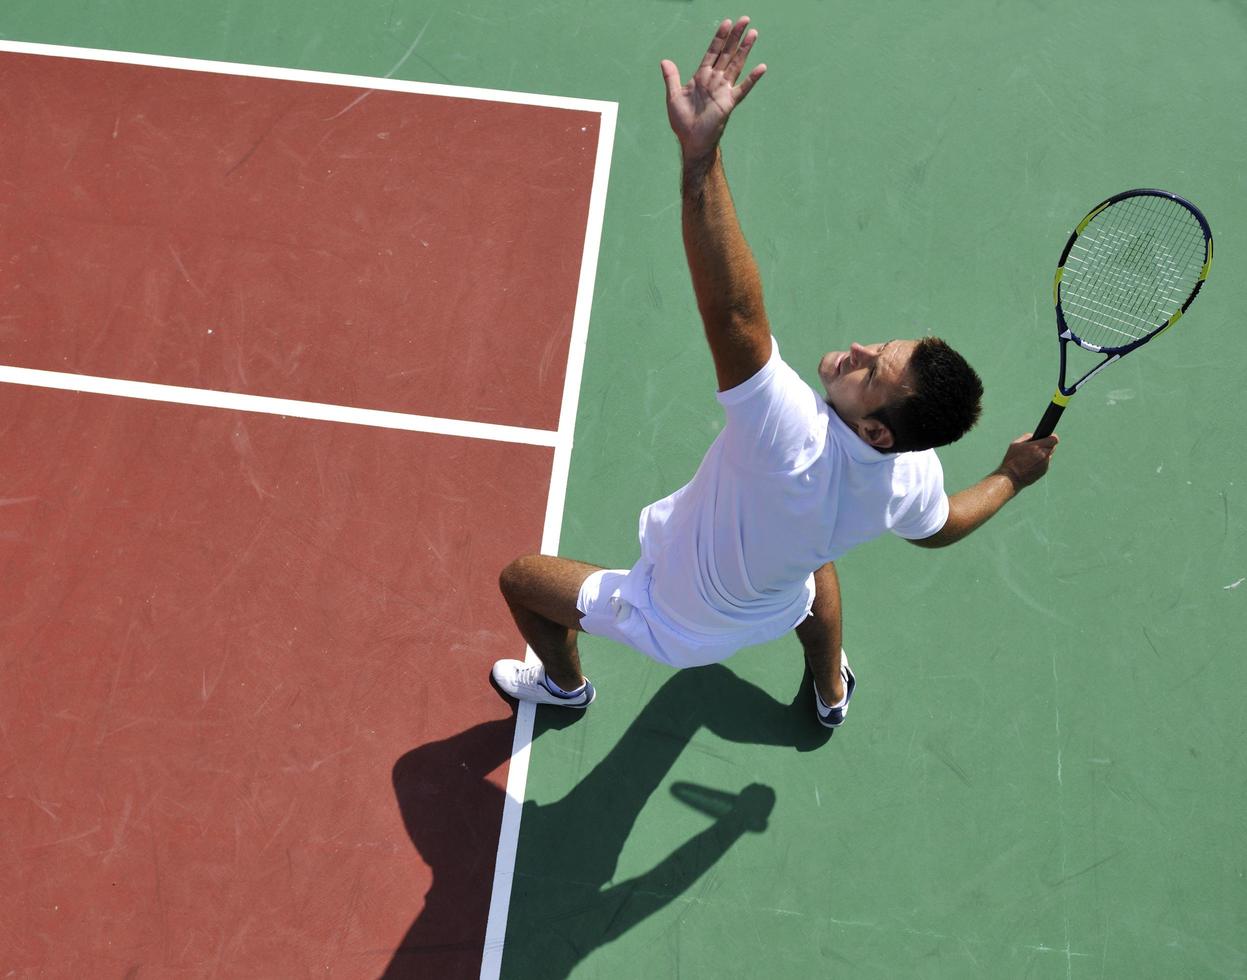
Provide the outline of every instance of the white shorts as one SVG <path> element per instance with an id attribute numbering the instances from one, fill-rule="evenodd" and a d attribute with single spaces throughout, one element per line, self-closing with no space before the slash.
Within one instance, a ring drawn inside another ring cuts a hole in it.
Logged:
<path id="1" fill-rule="evenodd" d="M 660 662 L 676 668 L 701 666 L 723 661 L 745 647 L 776 639 L 774 631 L 747 630 L 721 637 L 703 638 L 695 637 L 665 621 L 653 607 L 650 595 L 652 565 L 642 558 L 631 570 L 601 570 L 590 575 L 582 585 L 577 600 L 577 607 L 582 616 L 581 627 L 588 634 L 610 639 L 632 647 Z"/>

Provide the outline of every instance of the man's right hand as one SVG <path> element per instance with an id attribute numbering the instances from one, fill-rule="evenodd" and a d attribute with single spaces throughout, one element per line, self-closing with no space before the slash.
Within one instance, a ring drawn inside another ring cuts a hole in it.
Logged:
<path id="1" fill-rule="evenodd" d="M 988 520 L 1022 489 L 1040 479 L 1047 471 L 1051 456 L 1059 440 L 1055 435 L 1031 442 L 1032 433 L 1026 433 L 1011 443 L 1000 466 L 977 483 L 949 497 L 949 514 L 944 527 L 930 537 L 913 540 L 914 544 L 928 548 L 944 547 L 963 539 Z"/>
<path id="2" fill-rule="evenodd" d="M 998 470 L 1010 479 L 1019 490 L 1032 484 L 1045 475 L 1049 467 L 1051 457 L 1059 441 L 1058 437 L 1054 434 L 1039 440 L 1031 441 L 1032 433 L 1026 433 L 1011 443 Z"/>
<path id="3" fill-rule="evenodd" d="M 720 24 L 698 69 L 686 84 L 681 85 L 678 67 L 671 60 L 662 60 L 661 69 L 666 85 L 669 122 L 681 145 L 686 161 L 700 160 L 714 152 L 732 112 L 745 98 L 766 70 L 766 65 L 758 65 L 741 83 L 737 83 L 750 51 L 758 36 L 756 30 L 746 31 L 750 18 L 743 17 L 733 25 L 730 19 Z"/>

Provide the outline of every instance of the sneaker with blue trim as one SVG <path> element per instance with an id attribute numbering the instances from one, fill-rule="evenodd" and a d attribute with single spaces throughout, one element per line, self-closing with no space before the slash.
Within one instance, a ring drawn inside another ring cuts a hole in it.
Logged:
<path id="1" fill-rule="evenodd" d="M 595 689 L 587 679 L 580 689 L 568 695 L 553 687 L 547 678 L 544 665 L 539 662 L 530 664 L 520 660 L 504 659 L 494 664 L 490 674 L 500 690 L 517 700 L 535 703 L 582 709 L 586 708 L 595 698 Z"/>
<path id="2" fill-rule="evenodd" d="M 854 692 L 855 684 L 855 678 L 842 651 L 841 666 L 841 674 L 845 687 L 845 698 L 835 706 L 828 706 L 819 695 L 816 685 L 814 691 L 816 712 L 820 723 L 825 727 L 836 728 L 842 725 Z"/>

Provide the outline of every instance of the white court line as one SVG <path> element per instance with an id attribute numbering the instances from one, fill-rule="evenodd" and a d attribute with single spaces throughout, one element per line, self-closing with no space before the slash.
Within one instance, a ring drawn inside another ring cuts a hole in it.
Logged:
<path id="1" fill-rule="evenodd" d="M 194 406 L 264 414 L 521 444 L 556 447 L 560 438 L 557 432 L 512 426 L 334 405 L 206 389 L 200 389 L 0 365 L 0 382 Z"/>
<path id="2" fill-rule="evenodd" d="M 390 91 L 601 113 L 604 121 L 608 113 L 614 118 L 617 104 L 609 102 L 385 78 L 363 76 L 159 55 L 67 46 L 0 39 L 0 51 L 183 70 L 360 88 L 376 91 Z"/>
<path id="3" fill-rule="evenodd" d="M 590 203 L 554 459 L 541 549 L 544 554 L 557 555 L 559 547 L 592 302 L 616 126 L 616 103 L 603 103 Z M 531 751 L 535 705 L 521 701 L 518 709 L 504 805 L 480 977 L 484 980 L 498 980 L 501 967 L 524 797 Z M 531 663 L 536 659 L 530 648 L 525 655 Z"/>
<path id="4" fill-rule="evenodd" d="M 591 112 L 600 114 L 599 136 L 558 431 L 551 432 L 238 394 L 0 366 L 0 381 L 297 417 L 549 446 L 555 451 L 541 547 L 542 553 L 557 554 L 565 502 L 617 117 L 617 103 L 610 102 L 243 64 L 5 40 L 0 39 L 0 51 L 333 85 Z M 480 975 L 483 980 L 496 980 L 500 973 L 532 739 L 534 705 L 523 703 L 518 709 Z"/>

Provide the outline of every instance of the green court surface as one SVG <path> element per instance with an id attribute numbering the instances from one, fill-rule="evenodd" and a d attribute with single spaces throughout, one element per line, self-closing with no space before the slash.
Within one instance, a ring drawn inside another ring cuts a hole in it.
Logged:
<path id="1" fill-rule="evenodd" d="M 796 638 L 741 653 L 723 666 L 679 675 L 604 641 L 581 643 L 599 701 L 574 724 L 539 710 L 502 969 L 503 977 L 1247 977 L 1247 662 L 1247 468 L 1241 312 L 1245 305 L 1247 6 L 1236 1 L 842 3 L 779 1 L 750 11 L 761 34 L 756 56 L 771 69 L 729 127 L 724 156 L 742 221 L 762 269 L 771 321 L 788 360 L 810 376 L 823 350 L 931 331 L 966 352 L 987 383 L 985 420 L 965 441 L 941 453 L 951 491 L 993 469 L 1009 440 L 1035 425 L 1057 380 L 1050 275 L 1071 225 L 1096 201 L 1130 186 L 1159 186 L 1191 197 L 1208 215 L 1218 246 L 1210 282 L 1187 318 L 1163 339 L 1101 375 L 1070 404 L 1052 473 L 962 545 L 935 553 L 887 539 L 842 560 L 847 647 L 860 683 L 847 725 L 829 740 L 812 728 Z M 225 2 L 10 0 L 0 11 L 2 38 L 617 101 L 619 115 L 561 551 L 601 565 L 632 564 L 638 509 L 687 480 L 721 421 L 680 244 L 677 150 L 666 125 L 658 61 L 670 56 L 688 75 L 719 17 L 741 13 L 697 0 L 612 3 Z"/>

